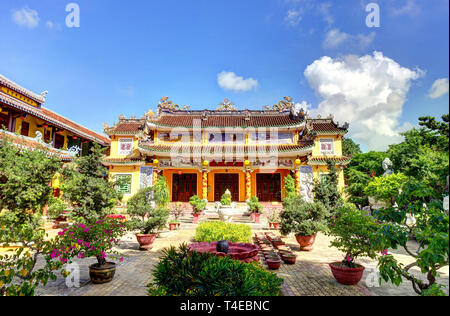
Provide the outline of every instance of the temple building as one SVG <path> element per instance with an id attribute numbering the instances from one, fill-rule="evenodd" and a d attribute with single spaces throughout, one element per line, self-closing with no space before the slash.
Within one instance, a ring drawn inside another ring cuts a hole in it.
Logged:
<path id="1" fill-rule="evenodd" d="M 126 200 L 142 188 L 153 184 L 157 177 L 163 176 L 168 184 L 173 202 L 187 202 L 191 196 L 196 195 L 211 202 L 218 201 L 228 188 L 235 202 L 244 202 L 256 195 L 262 202 L 280 202 L 285 195 L 285 177 L 290 175 L 295 179 L 297 192 L 311 199 L 313 180 L 328 172 L 327 161 L 333 161 L 339 169 L 339 188 L 343 192 L 344 184 L 343 168 L 351 159 L 342 155 L 342 140 L 348 129 L 348 124 L 341 126 L 333 121 L 333 117 L 321 118 L 311 118 L 302 110 L 296 112 L 294 103 L 288 96 L 278 104 L 260 111 L 250 110 L 237 110 L 227 98 L 217 110 L 194 111 L 174 104 L 165 97 L 159 103 L 157 113 L 151 111 L 141 118 L 120 116 L 119 121 L 110 127 L 105 124 L 105 133 L 111 137 L 110 155 L 104 159 L 104 163 L 109 169 L 111 177 L 124 177 L 127 181 L 119 188 Z"/>
<path id="2" fill-rule="evenodd" d="M 76 155 L 85 155 L 89 153 L 89 149 L 93 143 L 97 143 L 105 147 L 109 147 L 110 139 L 82 126 L 44 107 L 46 91 L 39 95 L 24 88 L 12 81 L 1 75 L 0 76 L 0 141 L 7 137 L 13 141 L 17 145 L 40 150 L 45 150 L 51 155 L 55 155 L 59 157 L 64 161 L 71 161 Z"/>

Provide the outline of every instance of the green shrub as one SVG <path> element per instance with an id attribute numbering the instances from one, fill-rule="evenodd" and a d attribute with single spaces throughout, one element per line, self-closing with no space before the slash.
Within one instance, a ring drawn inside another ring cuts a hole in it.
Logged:
<path id="1" fill-rule="evenodd" d="M 228 189 L 222 196 L 221 199 L 221 204 L 225 206 L 227 206 L 231 205 L 232 201 L 232 197 Z"/>
<path id="2" fill-rule="evenodd" d="M 334 219 L 333 219 L 329 233 L 335 239 L 331 242 L 331 246 L 336 248 L 345 254 L 345 258 L 342 262 L 349 267 L 354 268 L 356 258 L 360 256 L 364 256 L 375 259 L 380 252 L 387 247 L 383 243 L 383 239 L 379 234 L 379 225 L 376 219 L 359 210 L 352 204 L 345 204 L 338 208 Z"/>
<path id="3" fill-rule="evenodd" d="M 289 175 L 285 177 L 284 182 L 285 180 L 285 184 L 284 186 L 286 194 L 286 198 L 295 197 L 297 194 L 295 179 L 290 175 Z"/>
<path id="4" fill-rule="evenodd" d="M 150 187 L 142 189 L 127 201 L 128 211 L 132 218 L 127 225 L 130 230 L 139 230 L 143 234 L 149 234 L 155 232 L 156 230 L 165 226 L 169 216 L 169 211 L 165 208 L 157 206 L 153 209 L 152 202 L 155 202 L 156 196 L 154 188 Z"/>
<path id="5" fill-rule="evenodd" d="M 61 214 L 63 211 L 67 210 L 67 206 L 62 199 L 53 197 L 51 197 L 51 199 L 49 201 L 48 213 L 47 213 L 49 218 L 53 219 L 57 219 Z"/>
<path id="6" fill-rule="evenodd" d="M 187 245 L 183 245 L 178 249 L 172 247 L 163 251 L 163 255 L 159 263 L 154 270 L 153 275 L 153 282 L 148 285 L 150 296 L 240 296 L 244 297 L 265 296 L 277 296 L 281 294 L 281 287 L 283 280 L 276 275 L 263 269 L 259 264 L 253 263 L 245 263 L 226 257 L 222 258 L 208 253 L 200 254 L 196 252 L 189 253 Z"/>
<path id="7" fill-rule="evenodd" d="M 205 210 L 207 206 L 207 202 L 199 197 L 199 196 L 196 195 L 191 197 L 189 202 L 193 207 L 193 212 L 194 214 L 198 214 Z"/>
<path id="8" fill-rule="evenodd" d="M 214 242 L 222 240 L 226 240 L 232 242 L 248 243 L 252 241 L 252 237 L 251 226 L 244 224 L 237 224 L 227 223 L 217 221 L 213 222 L 208 222 L 202 223 L 197 227 L 196 231 L 195 240 L 198 242 Z"/>
<path id="9" fill-rule="evenodd" d="M 249 207 L 250 212 L 255 213 L 259 213 L 262 211 L 263 207 L 259 202 L 259 199 L 255 196 L 253 196 L 247 204 Z"/>
<path id="10" fill-rule="evenodd" d="M 394 205 L 397 197 L 400 193 L 400 189 L 407 180 L 406 176 L 400 173 L 396 173 L 385 177 L 376 177 L 369 183 L 365 189 L 365 194 L 378 200 L 382 201 L 386 203 L 390 206 Z"/>
<path id="11" fill-rule="evenodd" d="M 297 196 L 288 198 L 289 203 L 286 203 L 284 210 L 281 214 L 281 232 L 286 235 L 293 232 L 297 235 L 308 236 L 314 235 L 320 231 L 325 231 L 327 227 L 329 212 L 322 203 L 318 202 L 313 203 L 304 201 L 301 196 Z"/>

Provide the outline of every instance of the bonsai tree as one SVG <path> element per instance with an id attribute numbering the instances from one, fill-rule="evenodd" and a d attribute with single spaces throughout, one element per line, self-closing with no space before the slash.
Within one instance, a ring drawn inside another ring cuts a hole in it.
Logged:
<path id="1" fill-rule="evenodd" d="M 411 178 L 402 188 L 402 192 L 396 198 L 396 207 L 386 207 L 375 212 L 375 216 L 384 222 L 380 230 L 389 248 L 396 249 L 401 246 L 412 259 L 412 263 L 405 266 L 397 261 L 392 255 L 385 253 L 385 255 L 379 258 L 379 267 L 382 280 L 393 283 L 398 286 L 403 282 L 403 278 L 411 282 L 415 292 L 420 295 L 443 295 L 442 285 L 437 284 L 436 279 L 439 270 L 449 265 L 449 216 L 444 207 L 443 199 L 445 194 L 441 188 L 441 193 L 437 193 L 438 189 L 427 185 Z M 418 247 L 411 249 L 408 241 L 414 232 Z M 414 267 L 418 267 L 424 276 L 418 277 L 409 271 Z"/>
<path id="2" fill-rule="evenodd" d="M 190 198 L 190 204 L 192 205 L 193 209 L 193 214 L 199 214 L 205 210 L 207 206 L 207 202 L 199 197 L 200 196 L 195 195 Z"/>
<path id="3" fill-rule="evenodd" d="M 305 202 L 301 196 L 296 196 L 288 206 L 281 214 L 281 233 L 284 235 L 294 233 L 299 236 L 312 236 L 321 231 L 325 231 L 327 228 L 327 219 L 329 216 L 329 212 L 321 202 Z"/>
<path id="4" fill-rule="evenodd" d="M 259 199 L 255 196 L 253 196 L 247 203 L 247 204 L 249 208 L 250 213 L 261 213 L 263 209 L 263 206 L 259 203 Z"/>
<path id="5" fill-rule="evenodd" d="M 275 210 L 271 210 L 269 213 L 268 219 L 269 223 L 280 223 L 281 221 L 280 213 L 277 210 L 273 209 Z"/>
<path id="6" fill-rule="evenodd" d="M 73 205 L 72 217 L 77 221 L 69 231 L 70 237 L 68 239 L 66 234 L 60 236 L 63 243 L 67 242 L 66 247 L 73 247 L 73 240 L 83 240 L 90 245 L 96 245 L 92 250 L 88 245 L 89 251 L 85 248 L 84 256 L 95 256 L 98 262 L 97 267 L 102 267 L 106 262 L 106 252 L 112 249 L 111 243 L 105 243 L 105 235 L 101 233 L 101 229 L 110 225 L 119 227 L 113 232 L 106 228 L 107 234 L 111 233 L 111 239 L 117 240 L 125 231 L 121 225 L 120 221 L 115 219 L 105 220 L 106 216 L 112 214 L 118 201 L 123 197 L 116 189 L 117 182 L 109 181 L 107 177 L 107 170 L 101 163 L 104 150 L 96 143 L 91 149 L 90 155 L 77 158 L 72 165 L 63 170 L 63 181 L 62 190 L 64 193 L 63 197 Z M 113 221 L 117 222 L 115 225 Z"/>
<path id="7" fill-rule="evenodd" d="M 379 234 L 379 230 L 380 226 L 374 218 L 357 209 L 353 204 L 344 204 L 338 208 L 334 217 L 331 222 L 331 227 L 327 234 L 335 238 L 330 244 L 344 253 L 345 257 L 342 262 L 343 266 L 350 268 L 356 268 L 357 266 L 355 262 L 358 257 L 363 256 L 375 259 L 380 252 L 386 248 L 383 244 L 382 239 Z"/>
<path id="8" fill-rule="evenodd" d="M 67 200 L 73 207 L 72 216 L 81 221 L 87 223 L 92 223 L 97 221 L 112 213 L 118 201 L 122 200 L 122 195 L 115 189 L 119 182 L 108 181 L 107 176 L 107 169 L 101 165 L 104 150 L 96 143 L 91 150 L 90 155 L 77 158 L 72 165 L 64 169 L 63 174 L 63 179 L 62 190 L 64 193 L 63 198 Z"/>
<path id="9" fill-rule="evenodd" d="M 29 150 L 14 145 L 7 138 L 0 140 L 0 246 L 5 247 L 13 246 L 18 247 L 12 252 L 0 253 L 0 297 L 5 295 L 16 296 L 33 296 L 39 283 L 45 285 L 49 279 L 56 280 L 55 270 L 61 268 L 61 263 L 50 260 L 46 255 L 53 249 L 53 241 L 49 240 L 42 226 L 41 214 L 44 207 L 49 201 L 52 189 L 49 185 L 54 175 L 58 171 L 62 164 L 60 160 L 54 157 L 47 156 L 45 149 Z M 42 254 L 45 258 L 44 264 L 37 266 L 37 260 Z"/>
<path id="10" fill-rule="evenodd" d="M 67 210 L 67 204 L 60 198 L 51 197 L 49 201 L 48 214 L 49 218 L 53 219 L 57 219 L 62 213 L 63 212 Z"/>
<path id="11" fill-rule="evenodd" d="M 113 251 L 113 247 L 119 244 L 119 238 L 124 235 L 127 227 L 119 221 L 126 218 L 123 217 L 118 219 L 106 218 L 97 221 L 88 225 L 82 223 L 73 225 L 59 233 L 58 245 L 53 249 L 50 255 L 51 259 L 58 259 L 63 263 L 71 262 L 73 257 L 84 258 L 95 257 L 98 262 L 98 267 L 102 267 L 107 265 L 107 258 L 108 254 L 118 254 L 118 252 Z"/>
<path id="12" fill-rule="evenodd" d="M 174 223 L 178 224 L 179 222 L 179 218 L 184 215 L 185 209 L 185 208 L 182 203 L 180 203 L 180 202 L 176 204 L 174 208 L 172 208 L 172 212 L 174 220 L 170 221 L 170 223 Z"/>
<path id="13" fill-rule="evenodd" d="M 128 224 L 130 230 L 139 230 L 141 234 L 145 235 L 153 233 L 160 228 L 165 226 L 167 222 L 169 213 L 167 209 L 164 208 L 159 204 L 154 203 L 156 199 L 158 187 L 155 186 L 142 189 L 127 201 L 128 211 L 132 218 Z"/>
<path id="14" fill-rule="evenodd" d="M 322 175 L 321 180 L 315 180 L 313 191 L 314 196 L 314 200 L 322 203 L 331 214 L 333 213 L 341 200 L 341 195 L 338 189 L 338 176 L 337 169 L 334 163 L 329 161 L 327 164 L 328 166 L 329 174 Z"/>
<path id="15" fill-rule="evenodd" d="M 225 190 L 227 191 L 222 195 L 221 200 L 221 204 L 224 206 L 230 206 L 232 202 L 232 198 L 231 194 L 229 190 Z"/>
<path id="16" fill-rule="evenodd" d="M 285 185 L 284 186 L 286 194 L 286 198 L 288 198 L 295 197 L 297 194 L 295 182 L 295 179 L 290 175 L 289 175 L 284 178 Z"/>

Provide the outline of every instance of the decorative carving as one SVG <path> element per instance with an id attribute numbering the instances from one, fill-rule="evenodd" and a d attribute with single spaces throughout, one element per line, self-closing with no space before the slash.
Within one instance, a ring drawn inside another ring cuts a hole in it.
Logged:
<path id="1" fill-rule="evenodd" d="M 219 103 L 219 109 L 218 107 L 217 111 L 237 111 L 237 109 L 233 106 L 236 105 L 227 98 L 226 97 L 222 103 Z"/>
<path id="2" fill-rule="evenodd" d="M 78 155 L 81 150 L 82 149 L 78 146 L 76 145 L 74 146 L 73 146 L 67 150 L 70 153 L 74 155 Z"/>
<path id="3" fill-rule="evenodd" d="M 42 92 L 41 95 L 44 99 L 45 99 L 49 92 L 46 90 Z"/>
<path id="4" fill-rule="evenodd" d="M 187 106 L 184 106 L 182 107 L 176 104 L 175 104 L 171 101 L 169 101 L 169 97 L 163 97 L 160 101 L 158 105 L 159 108 L 162 109 L 166 109 L 179 111 L 187 110 L 191 107 Z"/>
<path id="5" fill-rule="evenodd" d="M 106 123 L 107 122 L 103 123 L 103 130 L 105 130 L 109 128 L 108 124 Z"/>
<path id="6" fill-rule="evenodd" d="M 387 158 L 383 161 L 382 166 L 383 170 L 385 171 L 384 175 L 385 177 L 391 175 L 393 173 L 391 169 L 393 165 L 392 161 L 388 158 Z"/>
<path id="7" fill-rule="evenodd" d="M 268 106 L 267 106 L 264 108 L 268 111 L 277 111 L 281 112 L 286 111 L 291 111 L 295 106 L 294 102 L 292 102 L 292 98 L 288 96 L 287 95 L 284 99 L 277 104 L 272 107 Z"/>

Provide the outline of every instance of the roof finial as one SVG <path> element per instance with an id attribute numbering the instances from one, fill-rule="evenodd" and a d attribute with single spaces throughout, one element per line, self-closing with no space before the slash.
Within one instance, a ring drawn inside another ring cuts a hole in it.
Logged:
<path id="1" fill-rule="evenodd" d="M 222 103 L 219 103 L 219 109 L 218 107 L 217 111 L 236 111 L 238 110 L 234 107 L 234 103 L 232 102 L 227 98 L 226 97 Z"/>

